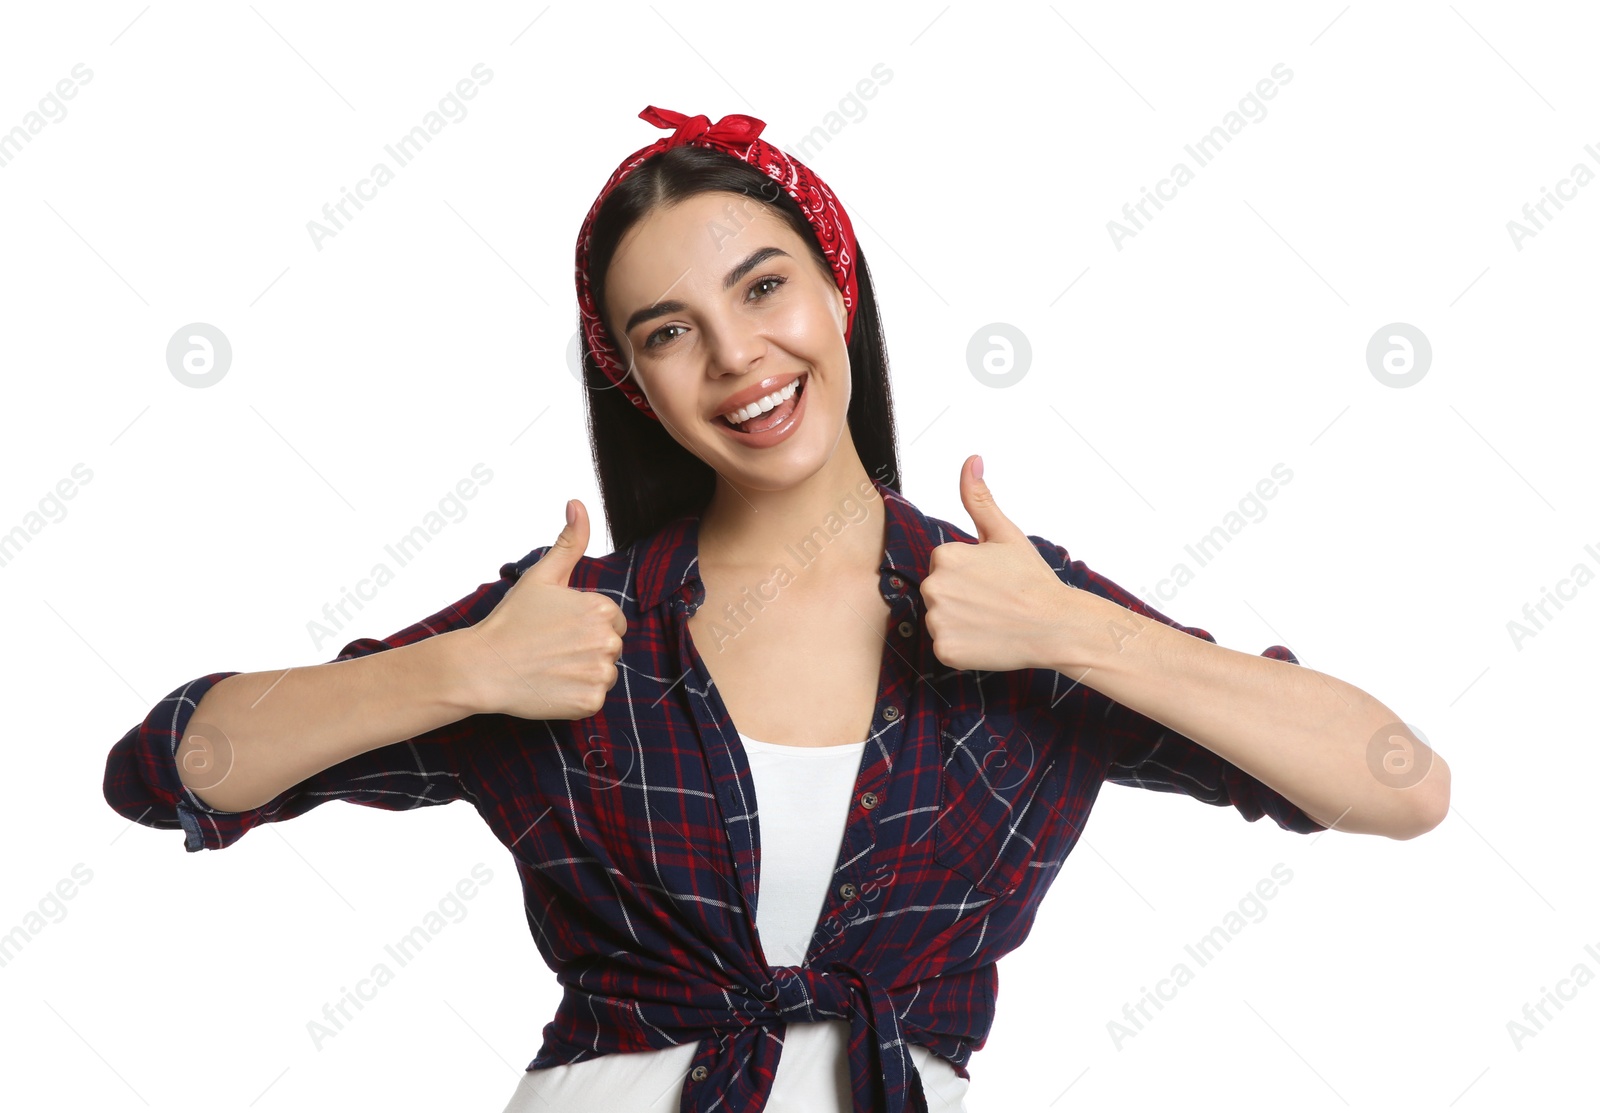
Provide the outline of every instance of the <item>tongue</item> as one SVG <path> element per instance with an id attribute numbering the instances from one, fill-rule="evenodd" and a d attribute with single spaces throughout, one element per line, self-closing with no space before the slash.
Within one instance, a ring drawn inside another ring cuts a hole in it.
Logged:
<path id="1" fill-rule="evenodd" d="M 761 432 L 776 426 L 785 420 L 793 412 L 799 392 L 769 411 L 758 416 L 743 424 L 736 426 L 739 430 L 748 433 Z"/>

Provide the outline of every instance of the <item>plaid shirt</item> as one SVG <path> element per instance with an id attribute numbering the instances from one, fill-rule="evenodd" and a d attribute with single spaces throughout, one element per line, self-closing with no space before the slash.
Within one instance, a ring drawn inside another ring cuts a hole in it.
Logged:
<path id="1" fill-rule="evenodd" d="M 600 714 L 574 722 L 480 714 L 331 765 L 256 809 L 234 813 L 212 810 L 180 782 L 173 755 L 194 708 L 222 671 L 180 685 L 110 750 L 103 793 L 116 811 L 149 827 L 184 829 L 187 851 L 225 848 L 258 824 L 289 819 L 334 798 L 393 811 L 469 800 L 514 857 L 535 942 L 565 992 L 530 1070 L 622 1052 L 699 1043 L 681 1093 L 681 1113 L 762 1108 L 779 1061 L 786 1023 L 846 1019 L 854 1110 L 926 1110 L 925 1097 L 905 1040 L 942 1055 L 964 1079 L 970 1054 L 985 1044 L 995 1010 L 998 959 L 1021 944 L 1105 781 L 1182 794 L 1302 833 L 1323 827 L 1277 792 L 1197 743 L 1049 668 L 987 673 L 949 669 L 932 655 L 919 590 L 935 545 L 977 538 L 921 511 L 892 489 L 873 482 L 885 505 L 886 537 L 878 587 L 893 611 L 882 653 L 875 713 L 826 901 L 804 960 L 764 954 L 754 926 L 761 841 L 752 777 L 734 726 L 686 626 L 706 595 L 697 571 L 698 517 L 682 517 L 624 551 L 578 561 L 569 586 L 610 596 L 628 619 L 618 678 Z M 388 639 L 351 641 L 336 660 L 378 652 L 481 621 L 548 545 L 501 567 L 499 579 Z M 1207 640 L 1207 631 L 1177 624 L 1041 537 L 1029 538 L 1063 581 Z M 820 545 L 851 523 L 841 516 L 820 529 Z M 1289 649 L 1272 645 L 1262 655 L 1298 665 Z"/>

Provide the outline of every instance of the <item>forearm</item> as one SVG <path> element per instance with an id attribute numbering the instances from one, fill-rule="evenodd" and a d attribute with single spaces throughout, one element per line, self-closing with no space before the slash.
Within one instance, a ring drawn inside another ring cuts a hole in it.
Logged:
<path id="1" fill-rule="evenodd" d="M 1403 726 L 1397 714 L 1363 690 L 1313 669 L 1222 647 L 1097 597 L 1092 618 L 1080 619 L 1063 643 L 1055 669 L 1209 749 L 1284 796 L 1322 824 L 1343 831 L 1411 838 L 1436 826 L 1449 806 L 1449 772 L 1447 764 Z M 1416 775 L 1398 773 L 1382 764 L 1391 729 L 1412 747 L 1408 759 Z"/>
<path id="2" fill-rule="evenodd" d="M 226 677 L 211 687 L 195 709 L 176 754 L 180 778 L 207 805 L 226 812 L 257 808 L 288 788 L 326 768 L 377 747 L 412 738 L 471 714 L 460 667 L 459 642 L 451 632 L 345 661 Z"/>

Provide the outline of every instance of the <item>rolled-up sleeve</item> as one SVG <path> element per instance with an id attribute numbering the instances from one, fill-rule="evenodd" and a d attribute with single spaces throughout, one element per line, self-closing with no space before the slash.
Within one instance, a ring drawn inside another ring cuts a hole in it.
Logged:
<path id="1" fill-rule="evenodd" d="M 226 848 L 258 824 L 290 819 L 334 798 L 391 811 L 439 805 L 474 795 L 464 776 L 463 748 L 471 741 L 487 739 L 506 727 L 505 715 L 472 715 L 411 738 L 375 748 L 315 773 L 257 808 L 232 813 L 208 806 L 184 783 L 177 765 L 177 752 L 198 704 L 214 684 L 238 672 L 221 670 L 189 681 L 174 689 L 112 747 L 105 768 L 103 791 L 108 804 L 123 817 L 151 828 L 184 830 L 186 852 Z M 432 615 L 384 639 L 360 638 L 348 643 L 333 661 L 347 660 L 418 642 L 428 637 L 474 624 L 490 613 L 523 570 L 547 551 L 548 546 L 500 568 L 500 576 Z"/>
<path id="2" fill-rule="evenodd" d="M 1105 696 L 1085 682 L 1077 684 L 1054 705 L 1063 725 L 1073 736 L 1090 739 L 1106 753 L 1106 782 L 1186 795 L 1215 806 L 1232 806 L 1251 823 L 1266 815 L 1285 830 L 1308 834 L 1327 828 L 1271 787 L 1197 742 Z M 1030 540 L 1063 582 L 1103 597 L 1141 615 L 1215 644 L 1217 640 L 1206 630 L 1180 624 L 1080 561 L 1072 559 L 1065 548 L 1031 534 Z M 1297 665 L 1300 660 L 1284 645 L 1271 645 L 1258 655 Z"/>

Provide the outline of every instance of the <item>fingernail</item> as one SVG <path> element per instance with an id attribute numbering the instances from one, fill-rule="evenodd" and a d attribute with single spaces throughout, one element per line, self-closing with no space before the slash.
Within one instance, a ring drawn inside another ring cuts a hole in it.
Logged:
<path id="1" fill-rule="evenodd" d="M 975 479 L 983 480 L 983 461 L 981 456 L 977 456 L 973 468 L 973 472 Z"/>
<path id="2" fill-rule="evenodd" d="M 572 500 L 568 500 L 566 507 L 566 521 L 569 526 L 574 525 L 576 520 L 576 513 L 575 504 Z"/>

